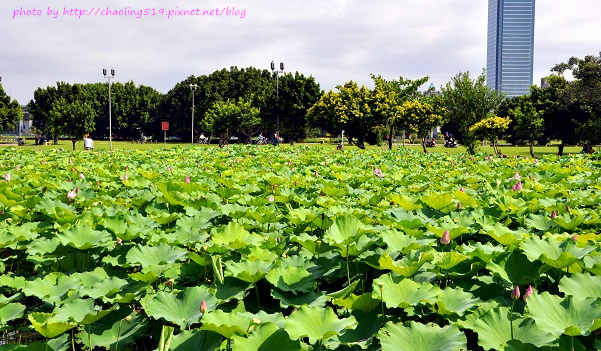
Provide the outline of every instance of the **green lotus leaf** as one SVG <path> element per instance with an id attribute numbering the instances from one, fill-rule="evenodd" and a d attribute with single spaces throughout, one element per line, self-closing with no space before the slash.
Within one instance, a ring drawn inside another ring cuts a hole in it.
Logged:
<path id="1" fill-rule="evenodd" d="M 26 307 L 20 303 L 8 303 L 1 307 L 0 308 L 0 325 L 3 326 L 7 325 L 7 322 L 17 319 L 22 318 L 26 309 Z"/>
<path id="2" fill-rule="evenodd" d="M 510 246 L 518 243 L 523 240 L 524 234 L 523 230 L 517 230 L 515 231 L 510 229 L 498 222 L 496 222 L 492 225 L 486 224 L 482 224 L 482 231 L 486 234 L 490 236 L 499 243 L 504 246 Z"/>
<path id="3" fill-rule="evenodd" d="M 183 331 L 172 337 L 169 349 L 169 351 L 209 351 L 218 349 L 222 341 L 221 335 L 213 332 L 195 329 Z"/>
<path id="4" fill-rule="evenodd" d="M 415 306 L 423 302 L 427 302 L 432 304 L 437 300 L 435 299 L 440 292 L 440 288 L 431 284 L 426 282 L 420 283 L 400 277 L 393 277 L 386 273 L 373 281 L 372 299 L 382 299 L 386 304 L 388 308 L 406 308 L 411 306 Z"/>
<path id="5" fill-rule="evenodd" d="M 559 241 L 553 238 L 541 239 L 537 237 L 533 237 L 521 243 L 520 247 L 531 262 L 539 260 L 552 267 L 560 269 L 568 267 L 580 260 L 589 253 L 594 250 L 594 246 L 579 247 L 571 240 Z"/>
<path id="6" fill-rule="evenodd" d="M 329 297 L 329 298 L 338 299 L 343 299 L 351 295 L 352 293 L 355 289 L 359 282 L 359 280 L 357 280 L 352 283 L 346 287 L 338 291 L 331 293 L 325 295 Z"/>
<path id="7" fill-rule="evenodd" d="M 381 269 L 388 269 L 402 276 L 407 277 L 411 277 L 417 273 L 424 264 L 432 259 L 433 257 L 432 253 L 427 253 L 419 251 L 412 251 L 407 255 L 405 255 L 402 259 L 398 261 L 394 261 L 387 253 L 380 257 L 378 261 Z"/>
<path id="8" fill-rule="evenodd" d="M 570 276 L 564 276 L 559 283 L 559 291 L 566 295 L 570 295 L 575 297 L 592 298 L 597 298 L 601 299 L 601 276 L 592 276 L 587 273 L 582 274 L 577 274 Z"/>
<path id="9" fill-rule="evenodd" d="M 33 312 L 29 314 L 28 319 L 32 324 L 36 331 L 46 338 L 50 339 L 56 337 L 69 330 L 77 326 L 77 323 L 59 321 L 55 320 L 53 315 L 49 313 L 37 312 Z"/>
<path id="10" fill-rule="evenodd" d="M 45 198 L 37 204 L 34 208 L 34 210 L 39 211 L 44 214 L 48 216 L 55 221 L 60 224 L 75 223 L 78 217 L 75 213 L 75 209 L 61 201 L 56 200 L 52 200 Z M 66 198 L 66 193 L 64 194 L 65 198 Z"/>
<path id="11" fill-rule="evenodd" d="M 462 317 L 468 309 L 469 310 L 481 302 L 479 298 L 474 297 L 474 295 L 459 288 L 456 289 L 452 288 L 444 288 L 436 302 L 437 309 L 436 310 L 439 315 L 447 315 L 456 314 Z"/>
<path id="12" fill-rule="evenodd" d="M 273 323 L 265 323 L 258 329 L 254 331 L 246 338 L 236 335 L 232 336 L 234 341 L 232 349 L 234 351 L 251 351 L 266 350 L 299 351 L 302 349 L 298 340 L 293 341 L 288 334 L 283 328 L 279 327 Z"/>
<path id="13" fill-rule="evenodd" d="M 351 215 L 345 215 L 337 218 L 327 231 L 325 233 L 323 237 L 327 243 L 333 245 L 346 246 L 354 242 L 364 233 L 365 225 L 358 219 Z"/>
<path id="14" fill-rule="evenodd" d="M 456 190 L 452 192 L 458 202 L 462 204 L 462 206 L 477 206 L 477 202 L 476 199 L 467 193 L 459 190 Z"/>
<path id="15" fill-rule="evenodd" d="M 478 338 L 479 344 L 486 349 L 502 350 L 512 338 L 509 317 L 509 309 L 505 307 L 499 307 L 491 310 L 478 317 L 475 321 L 473 326 L 473 330 L 478 333 Z M 520 317 L 514 314 L 513 321 L 513 338 L 524 343 L 529 343 L 541 347 L 551 345 L 556 339 L 556 337 L 539 328 L 538 322 L 536 325 L 532 319 Z"/>
<path id="16" fill-rule="evenodd" d="M 231 340 L 234 335 L 248 335 L 251 320 L 244 315 L 238 312 L 225 312 L 222 310 L 218 310 L 207 313 L 203 317 L 201 330 L 213 331 L 221 335 L 227 339 Z"/>
<path id="17" fill-rule="evenodd" d="M 416 250 L 420 248 L 423 244 L 414 237 L 409 235 L 406 235 L 394 229 L 380 232 L 379 235 L 386 244 L 389 251 L 394 252 L 400 252 L 404 254 L 408 253 L 412 250 Z"/>
<path id="18" fill-rule="evenodd" d="M 120 350 L 133 343 L 147 330 L 148 321 L 144 314 L 139 314 L 126 307 L 122 307 L 121 309 L 111 312 L 105 317 L 89 326 L 91 327 L 82 328 L 80 338 L 86 345 L 89 341 L 95 346 L 109 349 Z"/>
<path id="19" fill-rule="evenodd" d="M 129 274 L 129 278 L 130 277 L 135 280 L 142 282 L 149 283 L 151 284 L 155 282 L 160 278 L 159 273 L 162 273 L 162 271 L 158 273 L 152 270 L 153 266 L 150 266 L 151 269 L 144 273 L 138 272 Z M 164 266 L 163 266 L 166 270 L 168 268 Z"/>
<path id="20" fill-rule="evenodd" d="M 419 199 L 429 207 L 435 210 L 440 211 L 448 210 L 448 209 L 453 203 L 453 196 L 447 192 L 442 194 L 438 194 L 424 195 Z"/>
<path id="21" fill-rule="evenodd" d="M 592 331 L 601 327 L 601 300 L 593 297 L 575 297 L 570 295 L 563 298 L 544 292 L 540 294 L 534 293 L 527 300 L 527 309 L 530 315 L 536 322 L 538 328 L 547 332 L 557 337 L 563 334 L 570 336 L 589 335 Z"/>
<path id="22" fill-rule="evenodd" d="M 299 235 L 294 235 L 290 237 L 290 240 L 299 244 L 305 249 L 314 255 L 319 255 L 327 252 L 333 249 L 333 247 L 314 236 L 306 233 L 302 233 Z"/>
<path id="23" fill-rule="evenodd" d="M 50 273 L 42 279 L 39 278 L 25 283 L 22 292 L 28 296 L 35 296 L 48 302 L 53 303 L 59 302 L 66 293 L 71 290 L 79 289 L 80 283 L 76 278 L 65 275 L 61 273 Z"/>
<path id="24" fill-rule="evenodd" d="M 308 337 L 311 345 L 315 344 L 318 340 L 323 341 L 333 336 L 342 334 L 345 329 L 354 329 L 357 325 L 356 318 L 352 316 L 340 319 L 338 317 L 330 307 L 325 308 L 302 306 L 289 316 L 286 323 L 285 330 L 290 336 L 291 340 L 297 340 L 303 337 Z"/>
<path id="25" fill-rule="evenodd" d="M 34 255 L 38 255 L 43 256 L 54 253 L 57 248 L 60 244 L 60 240 L 56 237 L 48 239 L 47 238 L 39 237 L 29 245 L 28 249 L 28 253 L 33 256 Z"/>
<path id="26" fill-rule="evenodd" d="M 280 305 L 283 307 L 299 307 L 305 305 L 312 307 L 324 307 L 328 300 L 326 296 L 321 293 L 317 293 L 312 291 L 305 293 L 297 294 L 290 292 L 286 291 L 282 291 L 275 288 L 271 290 L 271 296 L 276 299 L 280 301 Z"/>
<path id="27" fill-rule="evenodd" d="M 183 329 L 200 321 L 204 314 L 200 310 L 200 306 L 203 300 L 206 302 L 209 311 L 214 310 L 217 304 L 217 300 L 206 287 L 190 287 L 184 289 L 182 292 L 176 295 L 165 292 L 160 292 L 153 296 L 140 300 L 148 316 L 157 319 L 162 318 L 178 325 Z"/>
<path id="28" fill-rule="evenodd" d="M 443 269 L 450 269 L 462 262 L 468 259 L 468 257 L 460 253 L 452 251 L 454 252 L 437 252 L 433 253 L 433 257 L 432 264 L 439 267 Z"/>
<path id="29" fill-rule="evenodd" d="M 506 281 L 510 285 L 518 284 L 519 285 L 523 285 L 528 284 L 535 280 L 540 275 L 539 270 L 543 264 L 540 261 L 530 262 L 525 255 L 517 250 L 513 251 L 498 263 L 491 261 L 487 263 L 486 267 L 497 276 Z"/>
<path id="30" fill-rule="evenodd" d="M 187 256 L 187 251 L 178 247 L 169 245 L 165 243 L 161 243 L 156 246 L 149 246 L 139 245 L 129 250 L 126 257 L 128 262 L 133 265 L 139 264 L 144 267 L 164 265 L 167 264 L 172 264 L 178 261 L 183 261 Z"/>
<path id="31" fill-rule="evenodd" d="M 102 223 L 103 227 L 112 232 L 117 236 L 119 237 L 123 237 L 123 236 L 127 230 L 128 225 L 126 221 L 117 217 L 104 217 L 102 221 Z"/>
<path id="32" fill-rule="evenodd" d="M 94 247 L 103 246 L 109 242 L 113 241 L 112 235 L 105 231 L 95 231 L 90 225 L 82 224 L 70 228 L 70 229 L 56 236 L 63 245 L 73 247 L 82 250 L 87 250 Z"/>
<path id="33" fill-rule="evenodd" d="M 296 209 L 292 209 L 288 214 L 289 219 L 291 223 L 298 226 L 311 223 L 318 215 L 315 209 L 305 208 L 298 208 Z"/>
<path id="34" fill-rule="evenodd" d="M 191 202 L 191 198 L 189 194 L 182 184 L 172 182 L 167 183 L 161 183 L 157 184 L 157 188 L 161 191 L 162 194 L 169 204 L 175 205 L 179 205 L 185 207 L 193 207 Z"/>
<path id="35" fill-rule="evenodd" d="M 19 242 L 26 241 L 30 241 L 36 239 L 39 235 L 37 231 L 39 223 L 37 222 L 29 222 L 23 224 L 19 226 L 9 227 L 9 233 L 12 234 L 14 241 Z"/>
<path id="36" fill-rule="evenodd" d="M 400 322 L 396 324 L 389 322 L 379 331 L 378 335 L 383 351 L 397 351 L 401 346 L 403 350 L 410 351 L 457 351 L 467 349 L 467 337 L 456 327 L 451 325 L 441 328 L 435 325 L 425 325 L 411 321 L 408 327 L 403 326 Z"/>
<path id="37" fill-rule="evenodd" d="M 239 222 L 230 222 L 227 226 L 223 226 L 217 229 L 211 230 L 211 238 L 215 246 L 220 246 L 227 247 L 234 250 L 238 250 L 248 246 L 253 246 L 258 245 L 262 242 L 262 238 L 258 235 L 249 233 Z"/>
<path id="38" fill-rule="evenodd" d="M 548 216 L 529 214 L 528 218 L 524 219 L 524 224 L 527 226 L 544 232 L 549 230 L 549 229 L 553 227 L 553 221 L 549 219 L 548 220 Z"/>
<path id="39" fill-rule="evenodd" d="M 474 257 L 478 258 L 484 262 L 488 262 L 506 252 L 502 246 L 493 245 L 490 241 L 484 244 L 480 242 L 476 242 L 474 243 L 470 243 L 470 245 L 462 245 L 459 250 L 464 254 Z"/>
<path id="40" fill-rule="evenodd" d="M 572 231 L 582 224 L 585 220 L 582 216 L 573 216 L 567 213 L 563 213 L 563 214 L 557 216 L 554 221 L 555 223 L 564 229 L 568 231 Z"/>
<path id="41" fill-rule="evenodd" d="M 5 207 L 10 207 L 15 206 L 20 202 L 18 201 L 22 201 L 22 196 L 19 195 L 13 192 L 10 188 L 6 187 L 1 187 L 0 190 L 0 201 L 4 206 Z"/>
<path id="42" fill-rule="evenodd" d="M 260 261 L 253 261 L 245 260 L 241 262 L 231 262 L 226 265 L 226 276 L 231 276 L 249 283 L 253 284 L 262 279 L 267 273 L 272 266 L 272 262 Z"/>
<path id="43" fill-rule="evenodd" d="M 315 283 L 315 279 L 309 271 L 303 267 L 287 266 L 279 266 L 279 267 L 272 269 L 267 273 L 266 278 L 273 286 L 285 291 L 289 291 L 295 293 L 312 291 Z"/>
<path id="44" fill-rule="evenodd" d="M 417 199 L 415 199 L 408 197 L 404 195 L 399 195 L 395 194 L 391 196 L 391 201 L 392 201 L 397 205 L 406 211 L 413 211 L 418 209 L 422 207 L 420 204 L 417 204 Z"/>
<path id="45" fill-rule="evenodd" d="M 112 307 L 108 310 L 104 310 L 99 306 L 95 306 L 93 299 L 76 299 L 71 301 L 70 301 L 55 309 L 54 319 L 58 321 L 73 322 L 85 325 L 92 324 L 105 316 L 117 307 Z"/>
<path id="46" fill-rule="evenodd" d="M 344 298 L 339 298 L 332 301 L 335 305 L 343 307 L 353 311 L 362 311 L 368 313 L 374 310 L 382 301 L 373 298 L 371 293 L 366 293 L 359 295 L 351 294 Z"/>

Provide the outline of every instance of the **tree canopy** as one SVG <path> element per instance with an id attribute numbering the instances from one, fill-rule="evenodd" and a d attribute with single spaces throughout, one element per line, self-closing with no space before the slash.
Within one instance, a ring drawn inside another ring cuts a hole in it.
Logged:
<path id="1" fill-rule="evenodd" d="M 21 108 L 19 104 L 16 100 L 12 99 L 6 94 L 1 85 L 0 86 L 0 130 L 6 130 L 14 128 L 22 117 L 22 112 Z"/>

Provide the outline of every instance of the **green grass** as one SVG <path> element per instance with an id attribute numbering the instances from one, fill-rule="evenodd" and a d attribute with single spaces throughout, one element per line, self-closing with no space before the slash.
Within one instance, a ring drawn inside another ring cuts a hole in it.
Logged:
<path id="1" fill-rule="evenodd" d="M 166 144 L 159 142 L 153 142 L 144 144 L 134 143 L 130 141 L 113 141 L 113 149 L 132 150 L 136 150 L 164 148 Z M 35 145 L 32 140 L 27 140 L 25 145 L 19 148 L 36 148 L 41 150 L 50 149 L 59 149 L 72 150 L 72 143 L 68 140 L 59 140 L 58 144 L 44 145 Z M 511 157 L 516 156 L 530 157 L 529 147 L 525 146 L 506 146 L 500 148 L 503 154 Z M 540 157 L 544 155 L 552 155 L 557 154 L 557 146 L 534 146 L 535 157 Z M 428 148 L 428 152 L 445 152 L 451 154 L 465 153 L 465 148 L 461 146 L 454 148 L 445 148 L 441 145 L 434 148 Z M 101 140 L 94 140 L 95 151 L 110 150 L 109 141 Z M 335 149 L 338 144 L 323 143 L 307 143 L 302 145 L 306 145 L 321 148 L 330 148 Z M 578 146 L 569 146 L 564 149 L 564 155 L 578 153 L 583 149 Z M 168 143 L 166 145 L 167 148 L 180 147 L 190 147 L 191 143 Z M 493 155 L 494 152 L 491 146 L 480 146 L 477 152 L 483 152 Z M 405 147 L 413 150 L 422 151 L 421 145 L 406 145 Z M 76 142 L 76 150 L 83 150 L 83 141 Z M 217 147 L 217 144 L 207 145 L 196 144 L 192 147 Z M 368 145 L 367 149 L 387 148 L 387 145 L 375 146 Z M 392 149 L 402 148 L 402 144 L 394 144 Z M 356 148 L 356 146 L 345 144 L 345 149 Z M 16 144 L 5 145 L 0 145 L 0 147 L 15 147 Z M 270 145 L 262 145 L 256 147 L 273 147 Z M 289 147 L 289 144 L 281 144 L 281 147 Z"/>

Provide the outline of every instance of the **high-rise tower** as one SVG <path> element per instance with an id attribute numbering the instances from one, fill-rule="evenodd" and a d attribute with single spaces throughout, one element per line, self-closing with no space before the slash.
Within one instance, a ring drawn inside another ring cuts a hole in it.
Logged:
<path id="1" fill-rule="evenodd" d="M 487 67 L 487 86 L 505 94 L 510 97 L 528 94 L 533 81 L 534 26 L 535 12 L 535 0 L 489 0 L 488 13 Z"/>

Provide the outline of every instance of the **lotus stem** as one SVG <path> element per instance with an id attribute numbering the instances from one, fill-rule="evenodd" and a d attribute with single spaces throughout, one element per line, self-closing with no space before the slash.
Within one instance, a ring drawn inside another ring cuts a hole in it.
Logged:
<path id="1" fill-rule="evenodd" d="M 346 259 L 347 277 L 349 287 L 351 283 L 350 280 L 350 275 L 349 260 L 349 256 L 348 252 L 349 252 L 348 248 L 348 244 L 347 243 L 346 250 Z"/>
<path id="2" fill-rule="evenodd" d="M 261 307 L 259 295 L 257 284 L 255 282 L 255 290 L 257 301 L 259 308 L 260 310 L 261 308 Z"/>
<path id="3" fill-rule="evenodd" d="M 513 325 L 513 311 L 515 303 L 516 300 L 513 300 L 510 311 L 509 322 L 510 320 L 510 326 L 511 340 L 514 340 Z"/>
<path id="4" fill-rule="evenodd" d="M 121 324 L 123 320 L 122 318 L 119 322 L 118 332 L 116 342 L 116 346 L 115 350 L 118 350 L 118 344 L 120 336 L 120 334 Z"/>

